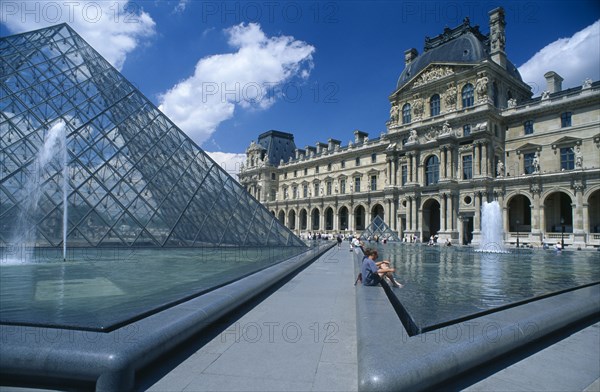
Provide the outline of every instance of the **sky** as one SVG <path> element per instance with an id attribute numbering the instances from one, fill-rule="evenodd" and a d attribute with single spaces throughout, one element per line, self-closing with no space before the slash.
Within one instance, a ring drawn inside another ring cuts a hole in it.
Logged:
<path id="1" fill-rule="evenodd" d="M 545 89 L 544 73 L 551 70 L 564 77 L 563 88 L 578 86 L 587 78 L 600 80 L 600 3 L 596 1 L 322 1 L 297 1 L 101 0 L 19 1 L 3 0 L 0 4 L 0 32 L 2 36 L 67 22 L 202 148 L 231 173 L 237 172 L 247 146 L 261 134 L 272 129 L 293 133 L 299 149 L 332 138 L 341 140 L 343 145 L 353 138 L 353 131 L 359 129 L 375 137 L 384 132 L 390 106 L 388 99 L 404 67 L 404 51 L 415 47 L 421 54 L 426 36 L 433 37 L 443 32 L 444 27 L 457 27 L 465 16 L 485 34 L 489 32 L 489 11 L 501 5 L 506 12 L 506 50 L 508 59 L 518 67 L 524 81 L 530 85 L 535 97 Z"/>

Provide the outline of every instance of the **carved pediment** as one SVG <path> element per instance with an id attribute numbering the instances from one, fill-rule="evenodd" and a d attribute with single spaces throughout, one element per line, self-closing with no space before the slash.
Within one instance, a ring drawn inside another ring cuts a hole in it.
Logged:
<path id="1" fill-rule="evenodd" d="M 581 143 L 581 139 L 568 136 L 565 136 L 552 143 L 552 148 L 557 148 L 558 146 L 571 145 L 576 145 L 574 144 L 580 145 Z"/>
<path id="2" fill-rule="evenodd" d="M 527 143 L 521 146 L 516 149 L 517 154 L 521 154 L 521 152 L 526 151 L 541 151 L 542 146 L 537 144 L 529 143 Z"/>
<path id="3" fill-rule="evenodd" d="M 453 67 L 445 65 L 431 65 L 425 69 L 415 77 L 414 82 L 412 82 L 412 87 L 417 87 L 434 81 L 454 74 L 454 70 Z"/>

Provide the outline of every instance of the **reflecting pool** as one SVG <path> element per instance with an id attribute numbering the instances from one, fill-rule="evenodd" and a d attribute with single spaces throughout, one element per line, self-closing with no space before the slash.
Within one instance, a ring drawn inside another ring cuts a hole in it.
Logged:
<path id="1" fill-rule="evenodd" d="M 457 320 L 474 316 L 508 306 L 512 304 L 598 282 L 600 281 L 600 252 L 581 251 L 557 252 L 550 250 L 512 249 L 510 254 L 479 253 L 468 247 L 451 247 L 391 243 L 384 245 L 378 245 L 379 261 L 389 259 L 396 271 L 397 280 L 404 284 L 404 288 L 391 290 L 422 332 Z"/>
<path id="2" fill-rule="evenodd" d="M 13 260 L 8 248 L 0 248 L 0 323 L 45 326 L 95 330 L 110 330 L 241 278 L 306 251 L 305 247 L 224 248 L 174 248 L 146 249 L 100 248 L 68 249 L 67 261 L 63 262 L 62 249 L 36 249 L 30 262 L 26 263 Z"/>

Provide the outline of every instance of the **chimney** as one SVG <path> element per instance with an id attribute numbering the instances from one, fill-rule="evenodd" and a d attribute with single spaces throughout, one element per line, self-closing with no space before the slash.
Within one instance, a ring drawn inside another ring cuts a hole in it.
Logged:
<path id="1" fill-rule="evenodd" d="M 555 72 L 554 71 L 550 71 L 544 74 L 545 79 L 546 77 L 547 86 L 546 90 L 550 93 L 560 92 L 562 89 L 562 84 L 563 78 Z"/>
<path id="2" fill-rule="evenodd" d="M 328 148 L 330 151 L 333 150 L 338 150 L 341 144 L 341 141 L 335 139 L 329 138 L 328 141 Z"/>
<path id="3" fill-rule="evenodd" d="M 364 142 L 365 137 L 368 137 L 368 133 L 359 130 L 355 130 L 354 132 L 355 140 L 355 144 L 359 144 Z"/>
<path id="4" fill-rule="evenodd" d="M 326 143 L 318 142 L 316 144 L 316 153 L 319 154 L 323 152 L 327 149 L 328 145 Z"/>
<path id="5" fill-rule="evenodd" d="M 412 48 L 410 49 L 409 49 L 404 52 L 405 56 L 405 66 L 406 66 L 412 62 L 418 55 L 418 53 L 417 49 L 413 48 Z"/>
<path id="6" fill-rule="evenodd" d="M 505 24 L 506 26 L 504 10 L 501 6 L 488 13 L 489 17 L 490 33 L 490 53 L 492 60 L 506 70 L 505 35 Z"/>

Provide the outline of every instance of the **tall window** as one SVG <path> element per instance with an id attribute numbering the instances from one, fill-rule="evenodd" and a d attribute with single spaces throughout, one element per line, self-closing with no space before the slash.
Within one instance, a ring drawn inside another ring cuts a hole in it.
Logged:
<path id="1" fill-rule="evenodd" d="M 297 170 L 294 170 L 294 177 L 297 177 Z"/>
<path id="2" fill-rule="evenodd" d="M 288 197 L 288 193 L 287 188 L 282 188 L 283 199 L 286 200 Z"/>
<path id="3" fill-rule="evenodd" d="M 306 167 L 304 170 L 304 175 L 306 176 L 308 174 L 308 170 Z"/>
<path id="4" fill-rule="evenodd" d="M 303 197 L 306 198 L 308 197 L 308 186 L 309 185 L 305 184 L 303 186 Z"/>
<path id="5" fill-rule="evenodd" d="M 341 167 L 342 169 L 345 168 L 345 160 L 342 160 L 341 163 Z"/>
<path id="6" fill-rule="evenodd" d="M 401 168 L 401 185 L 405 185 L 407 182 L 407 177 L 408 169 L 407 165 L 402 165 Z"/>
<path id="7" fill-rule="evenodd" d="M 276 174 L 275 173 L 271 173 L 271 180 L 275 180 L 276 178 Z"/>
<path id="8" fill-rule="evenodd" d="M 360 177 L 355 177 L 355 181 L 354 192 L 360 192 L 360 188 L 361 182 Z"/>
<path id="9" fill-rule="evenodd" d="M 402 109 L 402 122 L 403 124 L 407 124 L 411 122 L 411 105 L 407 103 L 407 104 L 404 105 Z"/>
<path id="10" fill-rule="evenodd" d="M 524 130 L 524 135 L 533 134 L 534 130 L 533 125 L 533 120 L 528 120 L 523 123 Z"/>
<path id="11" fill-rule="evenodd" d="M 313 196 L 318 197 L 319 195 L 319 183 L 317 182 L 315 182 L 313 187 L 314 188 L 313 191 Z"/>
<path id="12" fill-rule="evenodd" d="M 341 179 L 340 182 L 340 192 L 341 194 L 345 194 L 346 192 L 346 181 L 345 179 Z"/>
<path id="13" fill-rule="evenodd" d="M 271 189 L 270 194 L 270 201 L 275 201 L 276 197 L 276 191 L 275 189 Z"/>
<path id="14" fill-rule="evenodd" d="M 530 152 L 532 153 L 525 153 L 524 156 L 524 168 L 525 174 L 529 174 L 534 173 L 535 169 L 533 165 L 533 161 L 535 157 L 535 152 Z"/>
<path id="15" fill-rule="evenodd" d="M 332 193 L 332 182 L 330 181 L 329 180 L 326 184 L 326 193 L 329 197 Z"/>
<path id="16" fill-rule="evenodd" d="M 315 167 L 315 173 L 318 174 L 319 172 L 319 167 L 317 164 Z"/>
<path id="17" fill-rule="evenodd" d="M 434 94 L 430 99 L 430 116 L 436 116 L 440 114 L 440 98 L 439 94 Z"/>
<path id="18" fill-rule="evenodd" d="M 328 171 L 331 171 L 332 169 L 332 164 L 330 163 L 328 163 L 327 168 Z"/>
<path id="19" fill-rule="evenodd" d="M 573 170 L 575 166 L 575 156 L 573 148 L 569 147 L 565 147 L 560 149 L 561 163 L 561 169 L 564 170 Z"/>
<path id="20" fill-rule="evenodd" d="M 471 133 L 471 126 L 469 125 L 464 125 L 463 128 L 463 136 L 469 136 Z"/>
<path id="21" fill-rule="evenodd" d="M 474 102 L 474 92 L 473 85 L 469 83 L 462 88 L 462 107 L 464 108 L 473 106 Z"/>
<path id="22" fill-rule="evenodd" d="M 376 163 L 376 153 L 373 153 L 371 156 L 371 161 L 372 163 Z"/>
<path id="23" fill-rule="evenodd" d="M 298 197 L 298 191 L 297 186 L 294 186 L 293 189 L 293 199 L 297 199 Z"/>
<path id="24" fill-rule="evenodd" d="M 370 185 L 371 192 L 372 191 L 376 191 L 377 189 L 377 177 L 376 175 L 372 175 L 370 179 L 371 180 Z"/>
<path id="25" fill-rule="evenodd" d="M 360 166 L 360 157 L 357 157 L 355 160 L 355 166 Z"/>
<path id="26" fill-rule="evenodd" d="M 427 159 L 425 164 L 426 168 L 426 185 L 430 185 L 438 183 L 439 179 L 439 160 L 437 156 L 433 155 Z"/>
<path id="27" fill-rule="evenodd" d="M 571 125 L 571 121 L 572 113 L 570 112 L 565 112 L 561 114 L 561 127 L 570 127 Z"/>
<path id="28" fill-rule="evenodd" d="M 471 179 L 472 177 L 472 155 L 465 155 L 462 157 L 463 175 L 463 179 Z"/>

